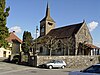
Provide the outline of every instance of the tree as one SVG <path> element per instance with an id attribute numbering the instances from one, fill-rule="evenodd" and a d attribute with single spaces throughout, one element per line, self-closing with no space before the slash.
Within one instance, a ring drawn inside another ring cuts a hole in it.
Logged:
<path id="1" fill-rule="evenodd" d="M 56 37 L 54 37 L 47 35 L 49 36 L 45 36 L 37 39 L 37 42 L 42 44 L 43 46 L 49 50 L 50 57 L 52 55 L 52 51 L 57 49 L 54 49 L 57 47 L 55 46 L 57 41 Z"/>
<path id="2" fill-rule="evenodd" d="M 31 49 L 32 38 L 31 33 L 27 31 L 24 31 L 23 36 L 23 37 L 22 50 L 24 53 L 29 53 L 30 47 Z"/>
<path id="3" fill-rule="evenodd" d="M 6 39 L 9 35 L 9 32 L 7 27 L 6 26 L 6 19 L 9 15 L 9 13 L 10 7 L 6 8 L 5 9 L 5 4 L 6 4 L 5 0 L 0 0 L 0 48 L 2 46 L 6 48 L 7 47 L 7 43 Z"/>

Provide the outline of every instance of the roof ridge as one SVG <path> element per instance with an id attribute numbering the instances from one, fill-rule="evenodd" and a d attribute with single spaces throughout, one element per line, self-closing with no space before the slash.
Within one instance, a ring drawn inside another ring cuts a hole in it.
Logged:
<path id="1" fill-rule="evenodd" d="M 78 25 L 82 24 L 83 22 L 79 23 L 73 24 L 70 25 L 64 26 L 57 28 L 51 30 L 61 29 L 67 27 Z"/>
<path id="2" fill-rule="evenodd" d="M 15 32 L 10 32 L 10 36 L 6 39 L 9 41 L 14 40 L 14 39 L 21 43 L 22 43 L 22 40 L 13 33 Z"/>
<path id="3" fill-rule="evenodd" d="M 18 40 L 18 41 L 22 43 L 22 40 L 17 36 L 13 33 L 13 34 Z"/>

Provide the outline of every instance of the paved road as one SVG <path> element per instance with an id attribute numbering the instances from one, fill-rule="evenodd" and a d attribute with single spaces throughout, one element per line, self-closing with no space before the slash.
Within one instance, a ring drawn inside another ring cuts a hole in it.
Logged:
<path id="1" fill-rule="evenodd" d="M 67 69 L 69 68 L 63 69 L 50 69 L 52 70 L 48 69 L 44 69 L 32 67 L 25 66 L 13 64 L 2 62 L 0 62 L 0 75 L 68 75 L 68 72 L 74 69 Z"/>

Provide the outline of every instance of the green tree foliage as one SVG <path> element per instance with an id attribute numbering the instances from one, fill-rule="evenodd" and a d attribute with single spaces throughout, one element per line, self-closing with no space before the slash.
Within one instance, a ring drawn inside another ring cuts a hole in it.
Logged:
<path id="1" fill-rule="evenodd" d="M 24 53 L 29 53 L 30 47 L 31 49 L 32 38 L 31 33 L 27 31 L 24 31 L 23 36 L 23 38 L 22 49 Z"/>
<path id="2" fill-rule="evenodd" d="M 7 27 L 6 26 L 6 19 L 9 15 L 9 13 L 10 7 L 6 8 L 5 9 L 5 4 L 6 4 L 5 0 L 0 0 L 0 48 L 2 46 L 6 48 L 7 44 L 7 41 L 5 39 L 9 36 L 9 32 Z"/>

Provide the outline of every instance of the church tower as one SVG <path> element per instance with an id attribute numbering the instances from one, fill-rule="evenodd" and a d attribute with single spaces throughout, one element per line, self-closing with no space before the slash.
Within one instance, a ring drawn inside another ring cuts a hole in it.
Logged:
<path id="1" fill-rule="evenodd" d="M 48 5 L 48 4 L 47 2 L 46 14 L 44 18 L 40 21 L 40 37 L 45 36 L 47 34 L 48 34 L 49 31 L 55 28 L 55 21 L 51 18 L 50 13 L 50 9 Z"/>

